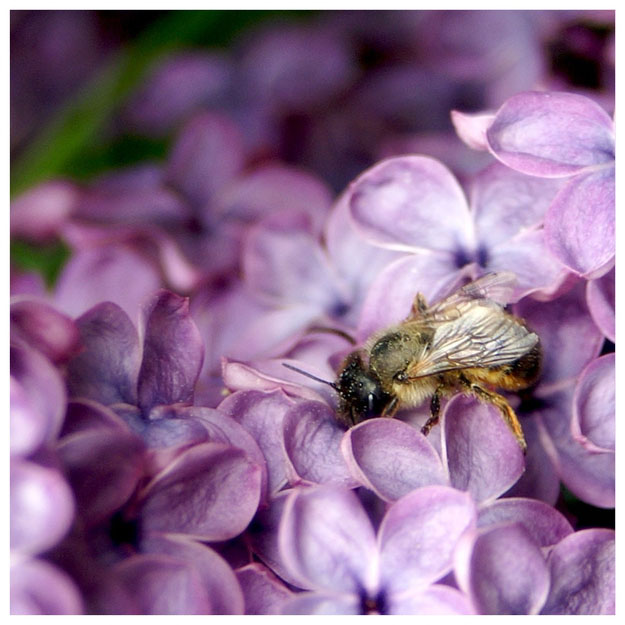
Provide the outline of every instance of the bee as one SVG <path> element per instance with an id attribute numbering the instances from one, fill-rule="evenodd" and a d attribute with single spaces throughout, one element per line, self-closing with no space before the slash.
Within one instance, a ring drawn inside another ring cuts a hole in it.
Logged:
<path id="1" fill-rule="evenodd" d="M 500 272 L 488 274 L 462 287 L 444 299 L 429 306 L 421 292 L 416 295 L 409 315 L 404 321 L 371 336 L 364 346 L 350 353 L 340 366 L 336 381 L 332 383 L 317 379 L 331 385 L 339 395 L 337 418 L 348 427 L 373 417 L 393 417 L 400 408 L 415 407 L 430 397 L 430 416 L 420 431 L 426 436 L 439 419 L 441 398 L 462 392 L 498 408 L 524 453 L 527 447 L 519 420 L 506 398 L 493 389 L 517 391 L 533 386 L 540 373 L 542 353 L 539 337 L 528 329 L 524 321 L 503 310 L 514 288 L 515 277 L 513 273 Z"/>

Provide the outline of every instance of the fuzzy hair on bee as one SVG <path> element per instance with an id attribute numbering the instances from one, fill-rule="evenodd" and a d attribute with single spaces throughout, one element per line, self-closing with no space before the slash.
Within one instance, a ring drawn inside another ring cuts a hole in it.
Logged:
<path id="1" fill-rule="evenodd" d="M 445 298 L 429 307 L 422 293 L 416 294 L 409 316 L 401 323 L 371 335 L 363 347 L 350 353 L 340 366 L 336 381 L 330 384 L 339 395 L 338 419 L 349 427 L 372 417 L 393 417 L 400 408 L 415 407 L 430 397 L 430 416 L 421 430 L 426 436 L 439 419 L 441 398 L 458 393 L 468 394 L 493 405 L 499 410 L 524 452 L 526 443 L 518 418 L 507 400 L 494 390 L 518 391 L 532 386 L 539 376 L 542 359 L 541 345 L 538 336 L 529 330 L 523 320 L 505 311 L 504 307 L 510 300 L 516 279 L 513 273 L 501 272 L 488 274 L 460 288 Z"/>

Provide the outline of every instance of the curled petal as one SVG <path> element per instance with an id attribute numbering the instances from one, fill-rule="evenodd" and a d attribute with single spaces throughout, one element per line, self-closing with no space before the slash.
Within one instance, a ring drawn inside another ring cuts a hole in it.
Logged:
<path id="1" fill-rule="evenodd" d="M 605 529 L 590 529 L 577 532 L 566 537 L 550 552 L 548 560 L 552 581 L 549 596 L 541 613 L 546 614 L 615 614 L 615 536 L 613 531 Z"/>
<path id="2" fill-rule="evenodd" d="M 16 460 L 11 462 L 10 491 L 11 517 L 10 530 L 11 550 L 31 554 L 43 552 L 58 543 L 67 533 L 74 518 L 75 505 L 71 489 L 60 472 L 54 469 L 49 469 L 31 462 Z"/>
<path id="3" fill-rule="evenodd" d="M 575 177 L 558 193 L 545 218 L 545 239 L 549 250 L 571 271 L 588 278 L 598 277 L 607 272 L 614 264 L 615 244 L 615 167 L 609 167 Z"/>
<path id="4" fill-rule="evenodd" d="M 266 567 L 259 563 L 252 563 L 236 570 L 235 573 L 243 592 L 245 603 L 245 615 L 264 614 L 280 614 L 282 607 L 294 594 Z"/>
<path id="5" fill-rule="evenodd" d="M 615 274 L 614 267 L 611 271 L 594 280 L 590 280 L 587 285 L 586 295 L 588 307 L 594 321 L 606 337 L 613 342 L 615 341 Z"/>
<path id="6" fill-rule="evenodd" d="M 434 484 L 448 485 L 449 478 L 440 458 L 430 443 L 416 428 L 395 419 L 370 419 L 348 430 L 342 442 L 343 453 L 353 475 L 365 486 L 387 501 L 394 501 L 416 488 Z"/>
<path id="7" fill-rule="evenodd" d="M 203 443 L 192 447 L 181 454 L 147 486 L 143 494 L 144 502 L 141 513 L 142 527 L 147 531 L 156 531 L 182 533 L 202 541 L 222 541 L 234 537 L 245 529 L 256 512 L 260 496 L 261 469 L 249 460 L 242 450 L 218 443 Z"/>
<path id="8" fill-rule="evenodd" d="M 280 550 L 290 572 L 302 581 L 302 586 L 325 591 L 357 594 L 361 589 L 374 590 L 377 580 L 377 550 L 373 529 L 365 511 L 354 494 L 349 490 L 324 486 L 296 490 L 291 494 L 286 503 L 280 528 L 279 540 Z"/>
<path id="9" fill-rule="evenodd" d="M 469 594 L 479 613 L 484 614 L 538 614 L 548 595 L 550 580 L 549 571 L 543 555 L 525 527 L 517 523 L 506 523 L 470 533 L 462 537 L 455 555 L 455 573 L 460 587 Z"/>
<path id="10" fill-rule="evenodd" d="M 202 366 L 204 347 L 198 328 L 189 313 L 188 298 L 184 298 L 165 290 L 160 290 L 144 309 L 142 329 L 144 346 L 143 355 L 138 381 L 138 401 L 143 410 L 147 411 L 154 406 L 192 401 L 194 387 Z"/>
<path id="11" fill-rule="evenodd" d="M 614 158 L 613 122 L 603 109 L 590 99 L 575 94 L 565 93 L 524 92 L 509 98 L 499 110 L 486 134 L 492 152 L 506 165 L 527 174 L 548 177 L 570 176 L 590 166 L 611 162 Z"/>
<path id="12" fill-rule="evenodd" d="M 576 387 L 573 402 L 572 433 L 574 438 L 590 451 L 603 452 L 609 451 L 614 453 L 615 445 L 615 353 L 610 353 L 603 356 L 592 362 L 582 373 Z"/>
<path id="13" fill-rule="evenodd" d="M 519 523 L 524 526 L 529 534 L 539 546 L 544 547 L 554 545 L 574 531 L 571 525 L 561 513 L 551 506 L 538 500 L 526 498 L 515 498 L 507 497 L 490 503 L 479 509 L 478 527 L 488 527 L 498 523 Z"/>
<path id="14" fill-rule="evenodd" d="M 487 113 L 469 114 L 455 110 L 451 110 L 451 120 L 457 134 L 464 143 L 475 150 L 488 150 L 488 143 L 486 137 L 486 133 L 495 117 L 494 113 L 489 112 Z"/>
<path id="15" fill-rule="evenodd" d="M 444 486 L 428 486 L 413 491 L 393 504 L 382 521 L 378 534 L 381 556 L 381 582 L 383 587 L 394 593 L 420 588 L 442 577 L 451 569 L 453 551 L 462 533 L 476 526 L 476 507 L 469 494 Z"/>
<path id="16" fill-rule="evenodd" d="M 468 491 L 479 502 L 493 499 L 505 492 L 519 479 L 524 469 L 524 459 L 520 446 L 498 410 L 492 406 L 479 403 L 474 399 L 463 396 L 457 396 L 450 401 L 443 415 L 444 446 L 452 487 Z"/>
<path id="17" fill-rule="evenodd" d="M 10 567 L 10 614 L 39 615 L 57 615 L 84 614 L 84 605 L 78 589 L 73 581 L 60 569 L 44 560 L 33 559 L 22 561 Z"/>
<path id="18" fill-rule="evenodd" d="M 141 356 L 137 331 L 127 314 L 117 305 L 111 302 L 104 302 L 92 308 L 77 319 L 76 323 L 79 329 L 83 350 L 68 363 L 68 385 L 70 396 L 95 400 L 105 405 L 120 403 L 137 404 L 137 392 L 136 388 Z"/>
<path id="19" fill-rule="evenodd" d="M 383 247 L 405 251 L 434 250 L 445 252 L 458 246 L 471 247 L 472 237 L 472 226 L 466 200 L 460 185 L 446 167 L 437 161 L 428 157 L 415 155 L 392 158 L 382 161 L 364 173 L 351 184 L 349 198 L 352 215 L 357 226 L 370 241 Z"/>

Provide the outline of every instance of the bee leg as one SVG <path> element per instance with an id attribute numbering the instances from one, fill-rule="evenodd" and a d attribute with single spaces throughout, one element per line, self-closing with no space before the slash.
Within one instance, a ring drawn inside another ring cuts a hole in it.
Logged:
<path id="1" fill-rule="evenodd" d="M 527 452 L 527 446 L 522 429 L 517 416 L 505 398 L 497 393 L 485 389 L 476 383 L 472 383 L 465 379 L 462 380 L 467 386 L 469 391 L 480 400 L 491 404 L 498 408 L 507 424 L 513 433 L 524 454 Z"/>
<path id="2" fill-rule="evenodd" d="M 384 407 L 380 416 L 382 417 L 391 418 L 395 415 L 399 407 L 399 402 L 396 397 L 393 397 L 389 403 Z"/>
<path id="3" fill-rule="evenodd" d="M 441 391 L 442 387 L 438 387 L 434 393 L 431 399 L 430 405 L 430 409 L 431 415 L 426 422 L 422 428 L 421 433 L 425 436 L 427 436 L 432 428 L 437 424 L 439 420 L 440 410 L 440 401 Z"/>
<path id="4" fill-rule="evenodd" d="M 410 314 L 408 319 L 415 319 L 421 317 L 427 309 L 427 303 L 423 294 L 417 293 L 412 305 Z"/>

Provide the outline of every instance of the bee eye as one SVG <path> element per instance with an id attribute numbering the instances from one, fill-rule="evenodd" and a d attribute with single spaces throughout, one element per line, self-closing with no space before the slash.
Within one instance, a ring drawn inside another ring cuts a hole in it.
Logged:
<path id="1" fill-rule="evenodd" d="M 402 382 L 406 381 L 407 377 L 405 373 L 406 372 L 398 372 L 394 377 L 396 381 L 401 382 Z"/>

